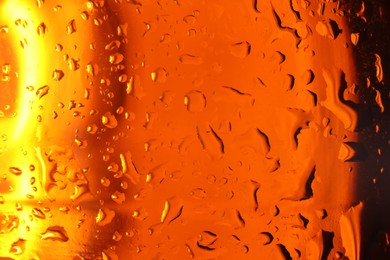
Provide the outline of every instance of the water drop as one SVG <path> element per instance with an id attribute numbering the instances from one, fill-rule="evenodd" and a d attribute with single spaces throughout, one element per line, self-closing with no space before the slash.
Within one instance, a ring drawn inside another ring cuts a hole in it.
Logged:
<path id="1" fill-rule="evenodd" d="M 117 119 L 116 119 L 115 115 L 114 115 L 109 112 L 106 112 L 102 117 L 102 124 L 108 128 L 112 128 L 110 129 L 117 127 L 118 123 Z"/>
<path id="2" fill-rule="evenodd" d="M 46 216 L 43 212 L 43 211 L 37 208 L 33 208 L 32 211 L 32 215 L 37 218 L 41 219 L 45 219 L 46 217 Z"/>
<path id="3" fill-rule="evenodd" d="M 66 27 L 67 34 L 69 35 L 75 32 L 76 32 L 76 23 L 74 19 L 70 21 Z"/>
<path id="4" fill-rule="evenodd" d="M 96 64 L 88 63 L 86 66 L 86 71 L 89 75 L 94 76 L 96 76 L 98 72 L 99 68 L 100 67 Z"/>
<path id="5" fill-rule="evenodd" d="M 116 53 L 109 56 L 109 62 L 112 64 L 116 65 L 120 63 L 124 60 L 124 56 L 123 55 L 119 53 Z"/>
<path id="6" fill-rule="evenodd" d="M 186 106 L 188 111 L 193 112 L 202 112 L 205 108 L 207 103 L 206 100 L 206 96 L 201 92 L 197 90 L 191 90 L 184 98 L 184 103 Z"/>
<path id="7" fill-rule="evenodd" d="M 74 71 L 78 70 L 80 66 L 78 61 L 72 58 L 71 57 L 68 61 L 68 66 L 70 70 Z"/>
<path id="8" fill-rule="evenodd" d="M 183 20 L 184 22 L 191 25 L 195 23 L 196 21 L 196 17 L 193 15 L 188 15 L 184 17 Z"/>
<path id="9" fill-rule="evenodd" d="M 12 243 L 11 248 L 9 252 L 12 254 L 17 255 L 23 254 L 25 249 L 25 244 L 26 240 L 22 239 L 18 239 L 16 242 Z"/>
<path id="10" fill-rule="evenodd" d="M 359 40 L 359 33 L 351 33 L 351 42 L 356 46 Z"/>
<path id="11" fill-rule="evenodd" d="M 385 109 L 383 104 L 381 94 L 379 90 L 375 90 L 376 94 L 375 101 L 378 106 L 380 109 L 381 113 L 383 113 Z"/>
<path id="12" fill-rule="evenodd" d="M 383 80 L 383 70 L 382 65 L 381 58 L 378 54 L 374 54 L 375 56 L 375 60 L 376 77 L 378 81 L 378 82 L 382 82 Z"/>
<path id="13" fill-rule="evenodd" d="M 198 199 L 202 199 L 206 198 L 206 191 L 204 189 L 200 188 L 195 188 L 197 189 L 193 189 L 190 194 L 191 194 L 192 197 Z"/>
<path id="14" fill-rule="evenodd" d="M 36 94 L 38 97 L 40 99 L 46 95 L 48 94 L 50 87 L 46 85 L 37 89 Z"/>
<path id="15" fill-rule="evenodd" d="M 40 234 L 40 238 L 43 240 L 47 240 L 56 241 L 65 242 L 69 240 L 69 238 L 66 231 L 65 231 L 64 227 L 60 226 L 51 226 L 46 229 L 46 231 Z"/>
<path id="16" fill-rule="evenodd" d="M 59 81 L 63 78 L 64 74 L 62 70 L 54 70 L 52 74 L 52 79 L 56 81 Z"/>
<path id="17" fill-rule="evenodd" d="M 249 42 L 245 41 L 246 42 L 241 42 L 231 45 L 230 50 L 231 54 L 235 57 L 240 58 L 244 58 L 250 55 L 251 49 L 251 45 Z"/>
<path id="18" fill-rule="evenodd" d="M 8 33 L 9 29 L 8 26 L 6 26 L 2 25 L 1 27 L 0 25 L 0 33 Z"/>
<path id="19" fill-rule="evenodd" d="M 160 39 L 160 43 L 167 43 L 171 42 L 172 38 L 170 34 L 163 34 Z"/>
<path id="20" fill-rule="evenodd" d="M 11 65 L 6 63 L 6 65 L 5 63 L 2 67 L 2 72 L 5 74 L 9 74 L 11 71 Z"/>
<path id="21" fill-rule="evenodd" d="M 16 167 L 10 167 L 9 170 L 9 172 L 17 176 L 21 175 L 22 174 L 22 170 L 20 168 Z"/>
<path id="22" fill-rule="evenodd" d="M 105 50 L 109 50 L 111 51 L 119 49 L 119 48 L 121 44 L 121 42 L 117 40 L 114 40 L 112 41 L 108 44 L 105 46 Z"/>
<path id="23" fill-rule="evenodd" d="M 43 23 L 42 23 L 38 25 L 37 29 L 37 33 L 38 35 L 42 35 L 46 33 L 47 29 L 46 25 Z"/>
<path id="24" fill-rule="evenodd" d="M 115 211 L 111 210 L 107 208 L 102 208 L 100 209 L 99 209 L 98 213 L 95 219 L 98 226 L 104 226 L 111 223 L 115 216 Z"/>
<path id="25" fill-rule="evenodd" d="M 203 63 L 203 59 L 200 57 L 188 54 L 184 54 L 186 55 L 182 55 L 179 57 L 179 61 L 184 64 L 191 65 L 201 65 Z"/>
<path id="26" fill-rule="evenodd" d="M 120 191 L 115 191 L 111 196 L 112 200 L 118 204 L 122 204 L 125 200 L 125 193 L 119 192 Z"/>
<path id="27" fill-rule="evenodd" d="M 340 32 L 341 32 L 336 22 L 332 20 L 327 20 L 329 21 L 322 20 L 324 21 L 318 21 L 315 28 L 317 32 L 320 36 L 326 37 L 333 40 L 336 39 Z"/>
<path id="28" fill-rule="evenodd" d="M 77 185 L 74 187 L 74 191 L 72 195 L 69 196 L 69 198 L 73 201 L 77 200 L 79 198 L 84 195 L 88 193 L 89 190 L 87 185 L 85 184 L 80 184 L 82 185 Z"/>
<path id="29" fill-rule="evenodd" d="M 122 236 L 119 232 L 115 231 L 112 237 L 113 240 L 117 242 L 121 240 L 122 238 Z"/>
<path id="30" fill-rule="evenodd" d="M 167 72 L 164 68 L 159 68 L 157 69 L 151 73 L 151 77 L 154 82 L 160 83 L 164 83 L 166 81 L 168 73 Z"/>
<path id="31" fill-rule="evenodd" d="M 162 212 L 161 218 L 161 222 L 164 223 L 165 220 L 168 213 L 169 209 L 170 206 L 168 201 L 166 201 L 164 205 L 164 208 Z"/>
<path id="32" fill-rule="evenodd" d="M 63 46 L 61 44 L 57 44 L 55 45 L 55 49 L 57 52 L 61 52 L 63 50 Z"/>

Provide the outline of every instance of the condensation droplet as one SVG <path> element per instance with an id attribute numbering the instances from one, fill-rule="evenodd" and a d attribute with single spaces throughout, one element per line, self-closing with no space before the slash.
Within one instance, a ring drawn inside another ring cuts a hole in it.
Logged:
<path id="1" fill-rule="evenodd" d="M 378 81 L 378 82 L 382 82 L 383 80 L 383 70 L 382 66 L 381 57 L 377 54 L 375 54 L 375 60 L 376 58 L 375 63 L 376 73 L 376 77 Z"/>
<path id="2" fill-rule="evenodd" d="M 168 73 L 167 72 L 164 68 L 159 68 L 157 69 L 151 73 L 151 77 L 154 82 L 160 83 L 164 83 L 166 81 Z"/>
<path id="3" fill-rule="evenodd" d="M 109 62 L 112 64 L 116 65 L 120 63 L 124 60 L 124 56 L 123 55 L 119 53 L 116 53 L 109 56 Z"/>
<path id="4" fill-rule="evenodd" d="M 173 37 L 169 34 L 163 34 L 160 39 L 160 43 L 167 43 L 171 42 L 172 38 Z"/>
<path id="5" fill-rule="evenodd" d="M 9 252 L 14 255 L 20 255 L 24 253 L 25 248 L 25 244 L 26 240 L 22 239 L 18 239 L 16 242 L 12 243 L 11 247 Z"/>
<path id="6" fill-rule="evenodd" d="M 74 190 L 73 194 L 68 197 L 73 201 L 77 200 L 79 198 L 84 195 L 88 193 L 89 190 L 87 185 L 83 184 L 82 185 L 78 185 L 74 186 Z"/>
<path id="7" fill-rule="evenodd" d="M 186 106 L 188 111 L 193 112 L 202 112 L 205 108 L 207 103 L 206 98 L 206 96 L 201 92 L 197 90 L 193 90 L 188 93 L 187 94 L 184 98 L 184 103 Z"/>
<path id="8" fill-rule="evenodd" d="M 0 27 L 0 33 L 8 33 L 9 29 L 8 26 L 3 25 L 1 26 Z"/>
<path id="9" fill-rule="evenodd" d="M 61 44 L 57 44 L 55 45 L 55 49 L 57 52 L 61 52 L 63 50 L 63 46 Z"/>
<path id="10" fill-rule="evenodd" d="M 64 74 L 62 70 L 54 70 L 52 74 L 52 79 L 56 81 L 60 81 L 64 76 Z"/>
<path id="11" fill-rule="evenodd" d="M 356 46 L 359 40 L 359 33 L 351 33 L 351 42 Z"/>
<path id="12" fill-rule="evenodd" d="M 46 23 L 42 23 L 38 25 L 37 29 L 37 33 L 38 35 L 42 35 L 46 33 L 47 29 L 46 25 L 44 24 Z"/>
<path id="13" fill-rule="evenodd" d="M 115 41 L 112 41 L 108 44 L 105 46 L 105 50 L 109 50 L 111 51 L 119 49 L 119 48 L 121 44 L 121 42 L 117 40 L 113 40 Z"/>
<path id="14" fill-rule="evenodd" d="M 385 109 L 383 104 L 381 94 L 379 90 L 375 90 L 376 92 L 375 100 L 380 109 L 381 113 L 383 113 Z"/>
<path id="15" fill-rule="evenodd" d="M 46 95 L 48 94 L 50 87 L 46 85 L 46 86 L 41 87 L 37 89 L 36 94 L 38 97 L 40 99 Z"/>
<path id="16" fill-rule="evenodd" d="M 37 218 L 41 219 L 45 219 L 46 217 L 46 216 L 43 212 L 43 211 L 37 208 L 33 208 L 32 211 L 32 215 Z"/>
<path id="17" fill-rule="evenodd" d="M 164 205 L 164 209 L 163 209 L 160 221 L 161 221 L 163 224 L 165 220 L 169 210 L 170 206 L 169 202 L 167 200 Z"/>
<path id="18" fill-rule="evenodd" d="M 96 76 L 98 72 L 99 68 L 97 64 L 94 64 L 90 63 L 86 65 L 86 71 L 89 75 L 94 76 Z"/>
<path id="19" fill-rule="evenodd" d="M 74 19 L 70 21 L 66 27 L 67 34 L 69 35 L 75 32 L 76 32 L 76 23 Z"/>
<path id="20" fill-rule="evenodd" d="M 111 195 L 111 199 L 118 204 L 122 204 L 125 200 L 125 193 L 119 192 L 120 191 L 116 191 Z"/>
<path id="21" fill-rule="evenodd" d="M 6 64 L 2 65 L 2 72 L 5 74 L 9 74 L 11 71 L 11 65 L 9 64 Z"/>
<path id="22" fill-rule="evenodd" d="M 200 57 L 188 54 L 184 54 L 179 57 L 179 61 L 184 64 L 191 65 L 201 65 L 203 63 L 203 59 Z"/>
<path id="23" fill-rule="evenodd" d="M 251 45 L 249 42 L 245 41 L 246 42 L 241 42 L 231 45 L 230 50 L 231 54 L 235 57 L 240 58 L 245 58 L 250 55 L 251 51 Z"/>
<path id="24" fill-rule="evenodd" d="M 40 234 L 40 238 L 43 240 L 47 240 L 56 241 L 65 242 L 69 240 L 69 238 L 66 231 L 65 231 L 64 227 L 60 226 L 51 226 L 46 229 L 46 231 Z"/>
<path id="25" fill-rule="evenodd" d="M 20 168 L 16 167 L 10 167 L 9 170 L 9 172 L 17 176 L 21 175 L 22 174 L 22 170 Z"/>
<path id="26" fill-rule="evenodd" d="M 116 119 L 115 115 L 114 115 L 109 112 L 106 112 L 102 117 L 102 124 L 108 128 L 112 128 L 110 129 L 117 127 L 118 123 L 117 119 Z"/>
<path id="27" fill-rule="evenodd" d="M 74 71 L 78 70 L 80 66 L 78 61 L 72 58 L 71 57 L 68 61 L 68 66 L 70 70 Z"/>

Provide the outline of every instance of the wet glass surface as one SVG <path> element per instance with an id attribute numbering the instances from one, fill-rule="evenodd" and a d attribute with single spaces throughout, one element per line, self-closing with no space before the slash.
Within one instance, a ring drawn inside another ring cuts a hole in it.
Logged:
<path id="1" fill-rule="evenodd" d="M 388 147 L 388 117 L 389 5 L 386 1 L 286 0 L 205 1 L 183 0 L 104 0 L 86 1 L 64 0 L 2 0 L 0 6 L 0 259 L 327 259 L 390 259 L 390 187 Z"/>

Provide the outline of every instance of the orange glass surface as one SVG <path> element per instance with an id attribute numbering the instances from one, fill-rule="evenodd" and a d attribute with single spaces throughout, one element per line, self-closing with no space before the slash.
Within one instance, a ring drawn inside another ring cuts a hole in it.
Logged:
<path id="1" fill-rule="evenodd" d="M 389 259 L 390 204 L 389 198 L 390 177 L 386 177 L 387 123 L 388 91 L 385 87 L 388 39 L 379 29 L 388 29 L 387 8 L 384 1 L 285 0 L 94 0 L 1 0 L 0 5 L 0 223 L 0 259 L 317 259 Z"/>

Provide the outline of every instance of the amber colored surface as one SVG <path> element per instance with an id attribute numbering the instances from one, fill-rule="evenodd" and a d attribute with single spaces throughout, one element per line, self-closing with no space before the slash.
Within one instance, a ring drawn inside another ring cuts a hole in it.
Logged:
<path id="1" fill-rule="evenodd" d="M 381 54 L 371 54 L 373 77 L 362 80 L 356 54 L 360 43 L 359 32 L 351 29 L 348 16 L 366 20 L 364 2 L 355 0 L 350 10 L 344 1 L 268 0 L 264 1 L 194 0 L 140 0 L 52 1 L 2 0 L 0 4 L 0 60 L 1 72 L 0 92 L 0 259 L 331 259 L 362 259 L 362 215 L 366 200 L 359 195 L 360 153 L 359 104 L 363 104 L 360 88 L 370 89 L 376 95 L 371 97 L 379 114 L 384 114 L 386 92 L 379 90 L 384 81 Z M 379 134 L 381 125 L 370 124 Z"/>

